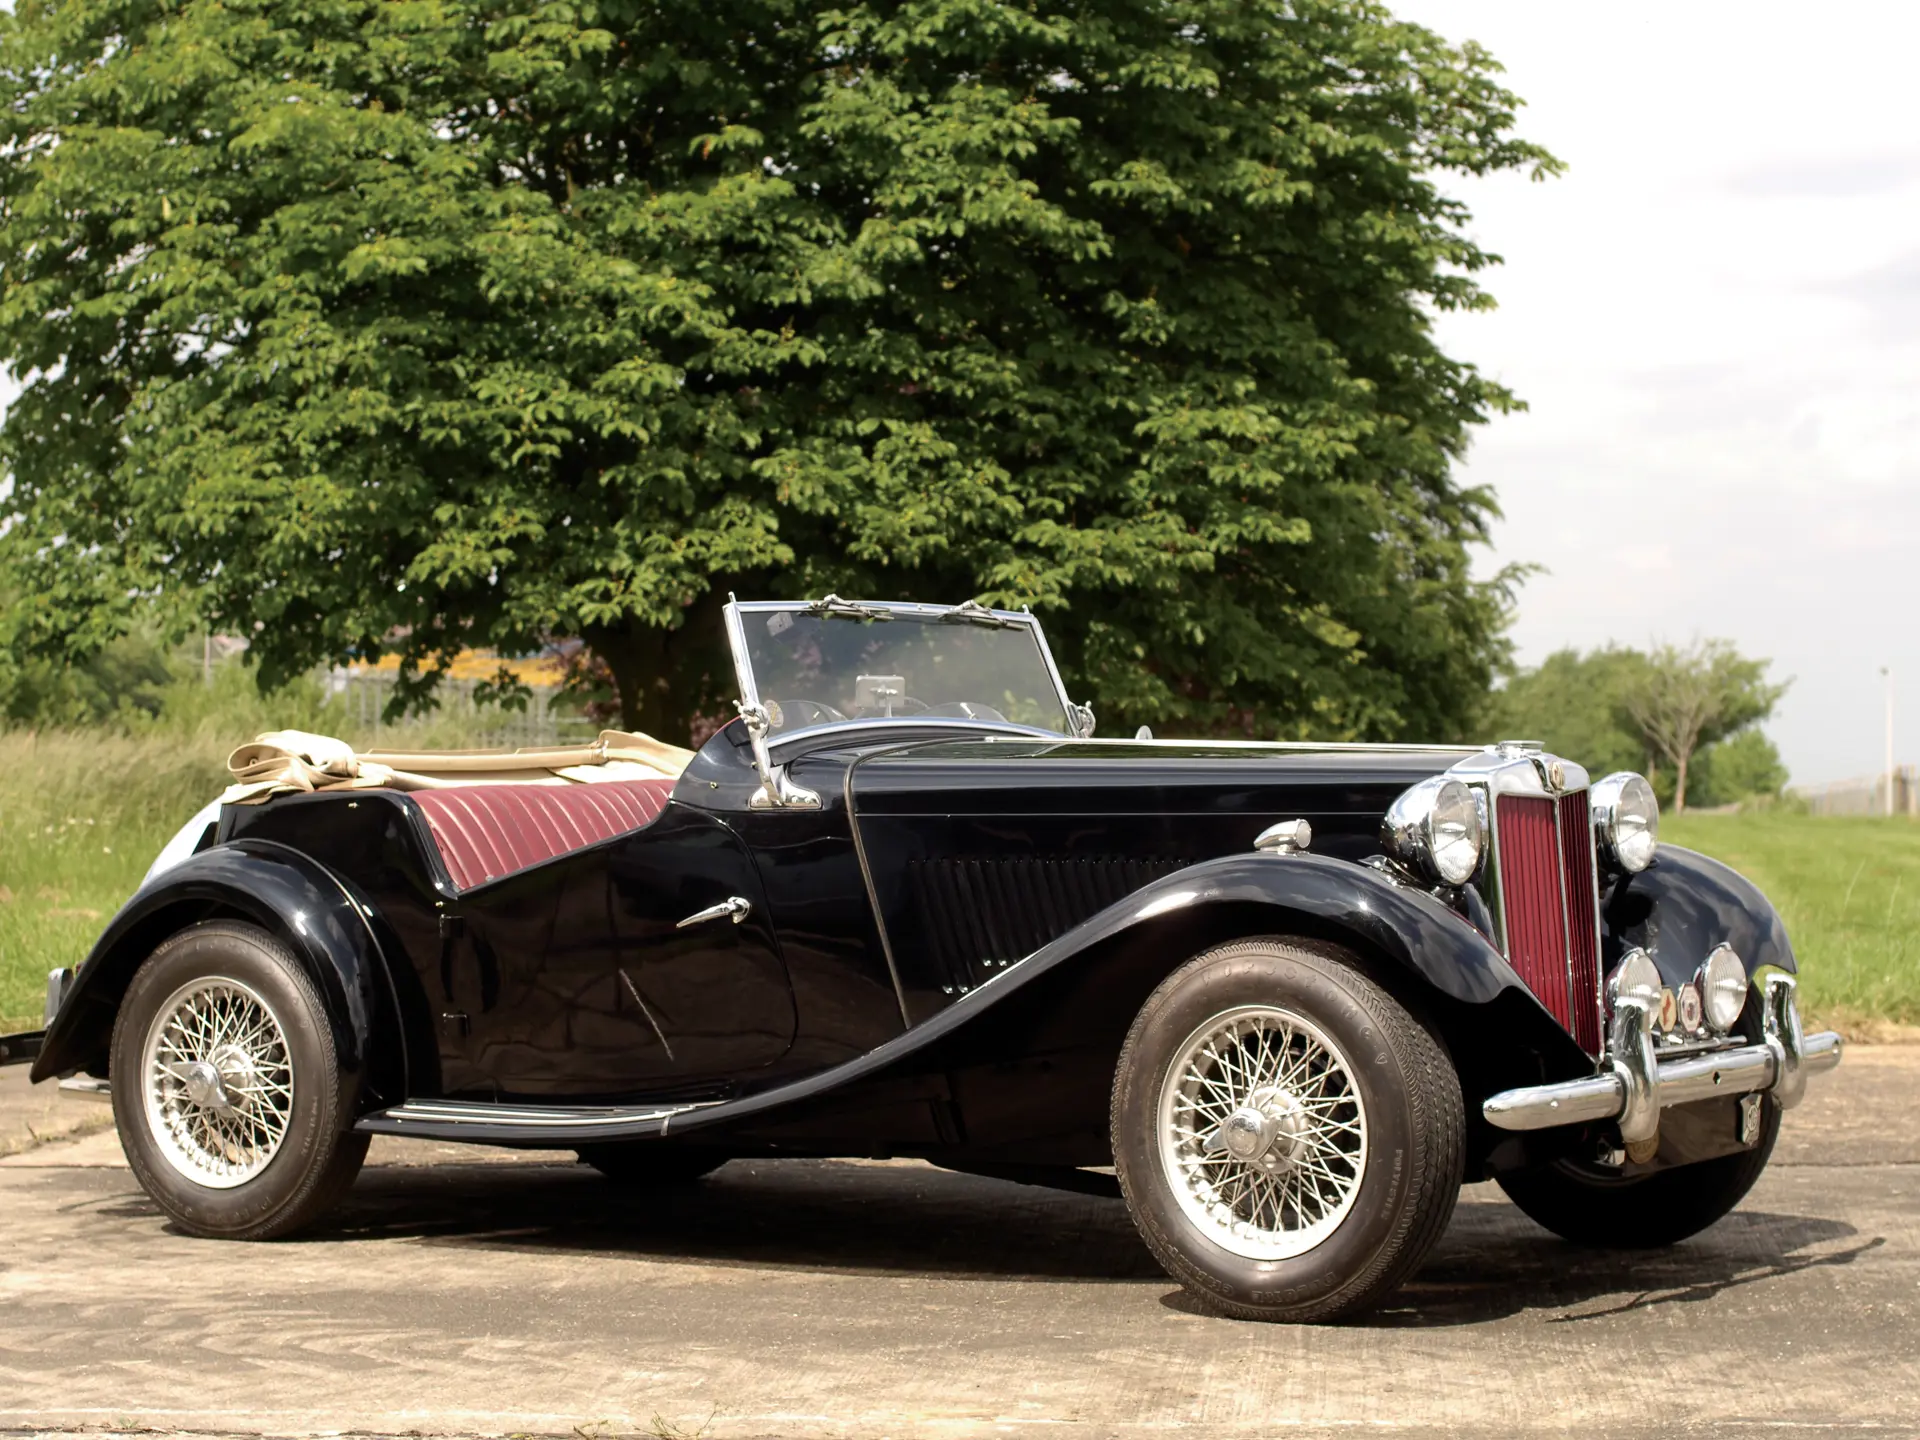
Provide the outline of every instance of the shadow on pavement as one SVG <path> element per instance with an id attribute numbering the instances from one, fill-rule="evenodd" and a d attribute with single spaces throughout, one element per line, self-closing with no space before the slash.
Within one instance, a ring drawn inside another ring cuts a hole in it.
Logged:
<path id="1" fill-rule="evenodd" d="M 504 1249 L 623 1257 L 651 1262 L 829 1273 L 1166 1284 L 1118 1200 L 1048 1191 L 920 1166 L 790 1160 L 735 1162 L 704 1181 L 668 1189 L 623 1188 L 573 1165 L 460 1165 L 369 1169 L 331 1223 L 297 1243 L 333 1244 L 400 1239 L 480 1253 Z M 1463 1203 L 1432 1258 L 1385 1309 L 1354 1323 L 1372 1327 L 1434 1328 L 1482 1323 L 1529 1311 L 1550 1312 L 1553 1323 L 1572 1323 L 1708 1300 L 1725 1291 L 1814 1268 L 1849 1264 L 1883 1244 L 1836 1220 L 1741 1210 L 1692 1240 L 1665 1250 L 1615 1252 L 1575 1246 L 1549 1235 L 1506 1203 Z M 1184 1314 L 1209 1314 L 1184 1291 L 1173 1290 L 1161 1303 Z M 130 1202 L 126 1213 L 152 1213 L 140 1202 Z"/>

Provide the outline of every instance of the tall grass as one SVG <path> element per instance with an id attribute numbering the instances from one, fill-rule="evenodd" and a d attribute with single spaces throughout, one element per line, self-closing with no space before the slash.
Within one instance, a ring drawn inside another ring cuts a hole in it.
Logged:
<path id="1" fill-rule="evenodd" d="M 1816 817 L 1776 812 L 1674 816 L 1663 819 L 1662 839 L 1696 849 L 1728 864 L 1758 884 L 1782 915 L 1799 964 L 1804 1009 L 1818 1021 L 1870 1035 L 1878 1025 L 1920 1026 L 1920 824 L 1904 818 Z"/>
<path id="2" fill-rule="evenodd" d="M 38 1027 L 47 970 L 80 961 L 109 918 L 139 884 L 156 853 L 187 819 L 229 783 L 224 761 L 234 746 L 266 730 L 298 727 L 344 738 L 356 748 L 485 746 L 495 741 L 485 725 L 433 716 L 369 730 L 348 724 L 343 709 L 328 702 L 319 684 L 305 681 L 263 698 L 242 665 L 232 663 L 216 668 L 211 686 L 194 676 L 167 686 L 158 714 L 123 712 L 112 725 L 80 730 L 0 731 L 0 1032 Z"/>

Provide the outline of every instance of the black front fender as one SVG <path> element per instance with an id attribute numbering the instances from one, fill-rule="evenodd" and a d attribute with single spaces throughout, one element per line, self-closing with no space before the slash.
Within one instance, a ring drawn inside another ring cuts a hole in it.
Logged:
<path id="1" fill-rule="evenodd" d="M 34 1082 L 83 1069 L 105 1075 L 113 1026 L 121 1000 L 139 966 L 168 936 L 214 918 L 241 918 L 269 930 L 291 946 L 320 991 L 342 1070 L 362 1077 L 362 1106 L 399 1102 L 407 1093 L 405 1054 L 395 1016 L 398 1009 L 386 963 L 362 908 L 336 875 L 295 849 L 270 841 L 242 839 L 196 853 L 142 887 L 114 917 L 80 968 L 47 1033 L 31 1075 Z"/>
<path id="2" fill-rule="evenodd" d="M 1719 861 L 1690 850 L 1663 844 L 1653 865 L 1639 874 L 1622 877 L 1610 890 L 1602 907 L 1603 949 L 1609 968 L 1630 948 L 1643 948 L 1653 960 L 1666 986 L 1676 990 L 1694 978 L 1698 968 L 1716 946 L 1725 942 L 1740 956 L 1751 978 L 1767 967 L 1797 975 L 1796 960 L 1781 919 L 1762 891 L 1745 877 Z"/>

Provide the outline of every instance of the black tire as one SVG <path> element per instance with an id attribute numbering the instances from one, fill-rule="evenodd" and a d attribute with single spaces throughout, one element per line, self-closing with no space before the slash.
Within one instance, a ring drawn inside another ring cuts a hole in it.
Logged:
<path id="1" fill-rule="evenodd" d="M 355 1178 L 366 1153 L 369 1138 L 351 1131 L 356 1079 L 342 1072 L 320 994 L 291 951 L 276 936 L 249 924 L 221 921 L 202 924 L 169 938 L 140 966 L 122 1002 L 111 1041 L 111 1088 L 115 1120 L 129 1165 L 145 1190 L 178 1227 L 196 1236 L 243 1240 L 270 1240 L 303 1228 L 334 1205 Z M 197 1181 L 160 1135 L 166 1122 L 155 1118 L 147 1103 L 146 1046 L 156 1020 L 186 988 L 203 981 L 225 982 L 249 989 L 269 1009 L 281 1032 L 291 1069 L 291 1097 L 284 1135 L 262 1170 L 228 1189 Z"/>
<path id="2" fill-rule="evenodd" d="M 692 1183 L 715 1171 L 733 1157 L 721 1152 L 670 1145 L 658 1142 L 638 1142 L 627 1144 L 609 1144 L 580 1147 L 576 1152 L 580 1161 L 598 1171 L 607 1179 L 623 1186 L 650 1187 L 668 1187 Z"/>
<path id="3" fill-rule="evenodd" d="M 1779 1132 L 1781 1111 L 1771 1096 L 1764 1097 L 1760 1139 L 1753 1149 L 1635 1177 L 1570 1160 L 1498 1176 L 1498 1183 L 1515 1205 L 1541 1226 L 1574 1243 L 1612 1249 L 1649 1249 L 1672 1245 L 1705 1230 L 1733 1210 L 1758 1179 L 1767 1164 Z"/>
<path id="4" fill-rule="evenodd" d="M 1111 1113 L 1115 1166 L 1133 1219 L 1145 1242 L 1170 1275 L 1211 1308 L 1234 1318 L 1302 1323 L 1352 1316 L 1378 1304 L 1413 1273 L 1446 1228 L 1462 1184 L 1464 1113 L 1458 1077 L 1440 1040 L 1367 975 L 1351 953 L 1321 942 L 1266 938 L 1233 942 L 1204 953 L 1177 970 L 1153 992 L 1131 1026 L 1117 1065 Z M 1364 1108 L 1365 1158 L 1346 1162 L 1351 1202 L 1327 1233 L 1303 1253 L 1277 1258 L 1252 1258 L 1227 1247 L 1183 1208 L 1160 1143 L 1163 1086 L 1175 1084 L 1172 1069 L 1207 1027 L 1244 1008 L 1275 1008 L 1310 1022 L 1339 1053 Z"/>

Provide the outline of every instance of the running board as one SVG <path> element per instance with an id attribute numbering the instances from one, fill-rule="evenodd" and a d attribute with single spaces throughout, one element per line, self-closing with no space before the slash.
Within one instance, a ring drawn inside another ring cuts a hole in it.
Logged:
<path id="1" fill-rule="evenodd" d="M 672 1117 L 723 1103 L 712 1101 L 664 1105 L 626 1106 L 515 1105 L 441 1100 L 417 1100 L 364 1116 L 354 1127 L 358 1132 L 464 1142 L 570 1146 L 594 1141 L 664 1137 Z"/>

